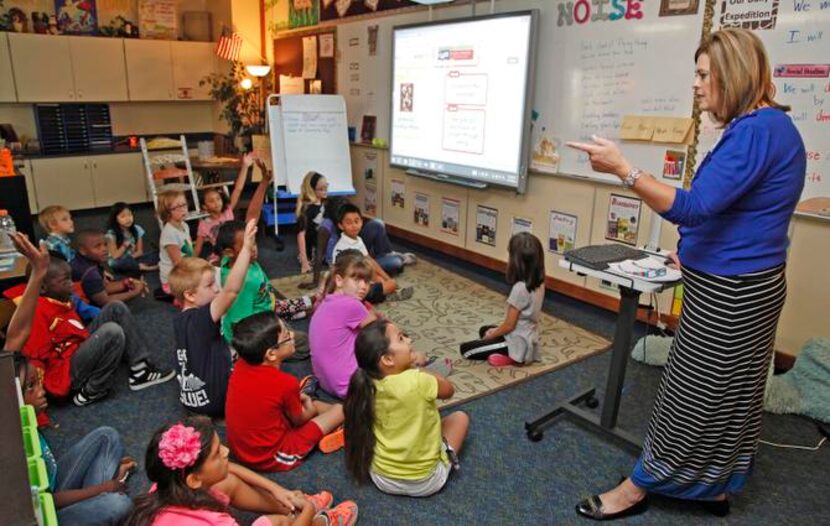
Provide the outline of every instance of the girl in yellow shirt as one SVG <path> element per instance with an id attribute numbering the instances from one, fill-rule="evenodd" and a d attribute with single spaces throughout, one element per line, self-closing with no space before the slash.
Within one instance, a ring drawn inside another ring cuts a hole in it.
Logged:
<path id="1" fill-rule="evenodd" d="M 460 410 L 441 419 L 435 400 L 451 398 L 455 389 L 447 378 L 412 367 L 417 355 L 413 349 L 411 339 L 390 321 L 381 318 L 362 329 L 354 345 L 358 368 L 351 378 L 344 409 L 345 423 L 346 462 L 348 471 L 359 484 L 371 480 L 382 492 L 419 497 L 431 495 L 439 491 L 447 481 L 452 463 L 457 468 L 456 452 L 460 452 L 469 427 L 469 416 Z"/>

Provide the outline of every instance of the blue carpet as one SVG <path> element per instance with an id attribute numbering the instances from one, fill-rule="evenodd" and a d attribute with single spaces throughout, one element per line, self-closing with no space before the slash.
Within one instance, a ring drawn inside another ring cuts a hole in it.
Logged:
<path id="1" fill-rule="evenodd" d="M 548 410 L 557 401 L 596 383 L 602 389 L 610 356 L 603 354 L 497 393 L 459 406 L 472 418 L 470 433 L 461 456 L 462 466 L 441 493 L 425 500 L 386 496 L 371 486 L 356 487 L 345 475 L 342 452 L 326 456 L 314 452 L 301 468 L 286 474 L 268 476 L 285 486 L 312 492 L 325 488 L 333 492 L 337 500 L 353 499 L 360 505 L 360 525 L 589 524 L 575 515 L 572 507 L 581 498 L 609 487 L 632 468 L 635 459 L 614 444 L 565 419 L 546 429 L 544 441 L 532 443 L 525 436 L 523 423 Z M 721 524 L 772 525 L 796 523 L 817 525 L 830 523 L 827 517 L 830 488 L 830 447 L 816 452 L 777 449 L 761 445 L 755 472 L 743 495 L 733 500 L 732 513 L 727 519 L 714 519 L 692 504 L 654 497 L 649 512 L 619 524 Z M 76 439 L 99 425 L 111 425 L 121 432 L 128 453 L 138 458 L 141 466 L 147 441 L 156 428 L 185 415 L 177 399 L 176 381 L 135 393 L 128 390 L 126 372 L 122 369 L 111 397 L 88 408 L 52 407 L 49 413 L 61 427 L 45 432 L 58 455 Z M 623 427 L 635 434 L 644 435 L 661 370 L 629 361 L 619 421 Z M 155 358 L 173 366 L 172 306 L 139 298 L 131 306 L 152 344 Z M 545 305 L 546 312 L 611 339 L 616 315 L 549 292 Z M 765 414 L 763 440 L 814 445 L 820 437 L 812 423 L 798 416 Z M 292 274 L 298 270 L 292 234 L 285 234 L 286 251 L 274 252 L 271 238 L 261 239 L 260 260 L 272 278 Z M 408 245 L 422 257 L 434 258 L 454 271 L 507 294 L 503 276 Z M 146 477 L 140 472 L 129 481 L 130 494 L 138 495 L 149 487 Z M 141 224 L 147 228 L 151 239 L 158 231 L 147 210 L 138 210 Z M 79 224 L 100 224 L 100 214 L 75 217 Z M 290 371 L 299 375 L 309 369 L 307 364 L 291 364 Z M 296 327 L 305 330 L 305 321 Z"/>

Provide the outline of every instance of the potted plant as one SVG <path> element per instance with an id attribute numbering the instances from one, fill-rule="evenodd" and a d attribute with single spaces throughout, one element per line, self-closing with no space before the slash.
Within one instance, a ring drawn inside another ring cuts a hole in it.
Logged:
<path id="1" fill-rule="evenodd" d="M 230 130 L 230 135 L 235 147 L 239 150 L 251 150 L 251 136 L 257 134 L 263 134 L 265 126 L 265 109 L 262 94 L 269 92 L 269 81 L 268 76 L 258 80 L 247 77 L 244 66 L 241 62 L 233 61 L 229 74 L 213 73 L 200 81 L 200 86 L 206 84 L 210 86 L 210 96 L 216 101 L 223 105 L 219 118 L 229 124 Z"/>

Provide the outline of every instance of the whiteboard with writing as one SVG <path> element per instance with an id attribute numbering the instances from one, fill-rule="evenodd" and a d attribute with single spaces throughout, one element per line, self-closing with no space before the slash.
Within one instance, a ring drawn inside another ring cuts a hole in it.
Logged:
<path id="1" fill-rule="evenodd" d="M 818 197 L 830 198 L 830 0 L 720 0 L 716 6 L 713 27 L 744 27 L 753 30 L 764 42 L 773 71 L 773 80 L 777 89 L 776 101 L 791 106 L 790 115 L 801 134 L 807 151 L 807 172 L 802 201 Z M 699 154 L 704 155 L 715 143 L 721 132 L 709 123 L 701 131 Z"/>
<path id="2" fill-rule="evenodd" d="M 549 16 L 543 18 L 538 47 L 535 107 L 539 115 L 534 125 L 534 145 L 543 136 L 554 144 L 560 156 L 559 172 L 618 182 L 616 176 L 593 173 L 586 156 L 565 146 L 565 141 L 588 141 L 593 134 L 619 141 L 621 123 L 624 115 L 675 117 L 691 117 L 693 107 L 694 53 L 699 44 L 703 23 L 703 1 L 699 2 L 696 12 L 688 15 L 660 16 L 661 1 L 616 0 L 556 1 L 548 5 Z M 686 152 L 685 145 L 632 142 L 622 142 L 623 152 L 631 163 L 669 184 L 680 185 L 682 177 L 662 178 L 666 150 Z"/>
<path id="3" fill-rule="evenodd" d="M 338 95 L 284 95 L 279 97 L 280 105 L 269 104 L 269 121 L 273 162 L 278 184 L 285 184 L 289 192 L 296 194 L 300 192 L 304 175 L 310 171 L 318 172 L 327 177 L 330 192 L 354 192 L 351 169 L 351 161 L 348 140 L 346 106 L 343 97 Z"/>

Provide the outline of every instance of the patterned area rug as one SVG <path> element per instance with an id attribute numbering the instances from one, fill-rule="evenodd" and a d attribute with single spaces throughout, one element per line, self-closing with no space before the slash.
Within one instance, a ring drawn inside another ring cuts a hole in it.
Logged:
<path id="1" fill-rule="evenodd" d="M 414 296 L 406 301 L 383 303 L 377 307 L 413 338 L 415 348 L 430 356 L 447 357 L 453 361 L 453 371 L 449 377 L 455 387 L 455 394 L 451 399 L 443 402 L 442 406 L 449 406 L 490 394 L 542 374 L 565 367 L 607 350 L 609 342 L 601 337 L 542 312 L 540 334 L 542 360 L 529 366 L 497 368 L 491 367 L 487 362 L 467 360 L 460 356 L 459 344 L 477 337 L 480 325 L 501 323 L 505 314 L 507 297 L 422 259 L 415 265 L 408 267 L 397 279 L 399 286 L 414 286 Z M 292 276 L 271 281 L 276 289 L 286 297 L 297 297 L 305 293 L 296 287 L 309 276 Z"/>

